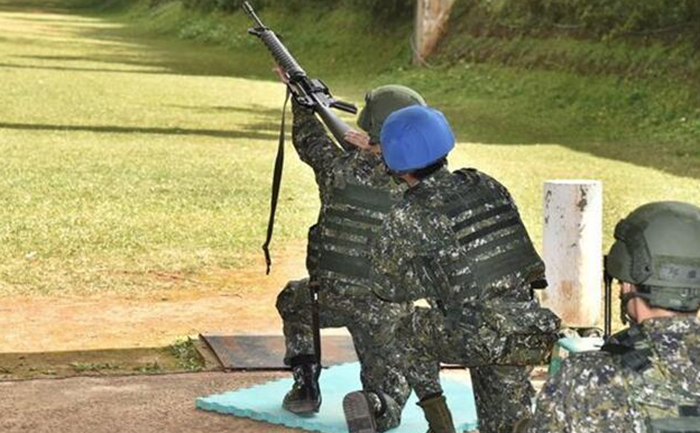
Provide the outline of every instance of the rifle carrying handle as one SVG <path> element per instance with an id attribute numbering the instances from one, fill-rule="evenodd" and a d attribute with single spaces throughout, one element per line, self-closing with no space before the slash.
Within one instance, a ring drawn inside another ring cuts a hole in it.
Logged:
<path id="1" fill-rule="evenodd" d="M 336 100 L 331 104 L 331 108 L 335 108 L 342 111 L 353 114 L 357 114 L 357 107 L 353 104 L 344 101 Z"/>

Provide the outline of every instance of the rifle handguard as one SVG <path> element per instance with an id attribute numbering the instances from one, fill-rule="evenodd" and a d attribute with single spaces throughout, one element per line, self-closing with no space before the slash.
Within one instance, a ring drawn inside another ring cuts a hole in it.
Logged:
<path id="1" fill-rule="evenodd" d="M 292 56 L 273 31 L 265 29 L 258 35 L 271 53 L 278 64 L 288 75 L 292 79 L 306 76 L 306 72 L 301 67 Z"/>

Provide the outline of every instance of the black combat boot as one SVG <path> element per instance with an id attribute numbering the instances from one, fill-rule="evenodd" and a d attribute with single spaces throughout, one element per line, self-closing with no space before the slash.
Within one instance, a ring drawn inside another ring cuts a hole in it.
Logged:
<path id="1" fill-rule="evenodd" d="M 305 357 L 304 358 L 298 357 L 297 359 L 293 359 L 291 363 L 293 370 L 294 383 L 291 390 L 285 396 L 283 402 L 283 408 L 296 414 L 309 414 L 318 412 L 321 404 L 321 394 L 318 381 L 322 367 L 316 362 L 311 361 Z"/>
<path id="2" fill-rule="evenodd" d="M 372 392 L 356 391 L 348 394 L 344 397 L 343 404 L 343 408 L 349 433 L 378 433 L 377 420 L 382 414 L 385 408 L 384 403 L 378 395 Z"/>
<path id="3" fill-rule="evenodd" d="M 421 400 L 418 404 L 423 410 L 426 420 L 428 421 L 429 427 L 428 433 L 455 433 L 455 429 L 451 413 L 447 406 L 445 397 L 441 394 L 438 394 Z"/>

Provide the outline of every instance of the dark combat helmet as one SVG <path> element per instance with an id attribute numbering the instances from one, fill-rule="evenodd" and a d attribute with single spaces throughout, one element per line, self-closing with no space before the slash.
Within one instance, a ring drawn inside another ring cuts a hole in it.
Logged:
<path id="1" fill-rule="evenodd" d="M 606 271 L 611 277 L 636 285 L 637 289 L 633 296 L 645 299 L 650 306 L 682 312 L 694 312 L 700 308 L 700 208 L 691 204 L 679 202 L 659 202 L 643 205 L 617 224 L 614 235 L 615 241 L 606 259 Z"/>
<path id="2" fill-rule="evenodd" d="M 386 85 L 377 88 L 367 93 L 365 97 L 365 105 L 359 115 L 358 122 L 358 126 L 368 133 L 373 144 L 379 143 L 381 129 L 385 120 L 389 115 L 398 110 L 409 106 L 418 105 L 426 105 L 422 96 L 415 91 L 407 87 L 399 85 Z"/>

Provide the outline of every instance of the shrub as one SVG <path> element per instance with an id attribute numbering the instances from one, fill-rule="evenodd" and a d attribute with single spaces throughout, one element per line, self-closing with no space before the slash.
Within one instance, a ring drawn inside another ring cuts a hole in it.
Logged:
<path id="1" fill-rule="evenodd" d="M 402 19 L 412 16 L 415 5 L 415 0 L 250 0 L 256 10 L 261 10 L 267 7 L 279 7 L 295 11 L 304 8 L 331 8 L 346 5 L 355 9 L 365 12 L 374 17 L 379 21 Z M 244 0 L 182 0 L 185 7 L 207 11 L 217 10 L 224 12 L 232 12 L 240 10 Z M 164 0 L 151 0 L 155 2 Z"/>
<path id="2" fill-rule="evenodd" d="M 290 10 L 298 10 L 304 7 L 334 6 L 336 2 L 332 1 L 316 0 L 249 0 L 257 11 L 262 10 L 266 7 L 272 6 L 284 8 Z M 228 13 L 239 11 L 245 0 L 183 0 L 183 3 L 186 7 L 206 11 L 211 11 L 215 10 Z"/>
<path id="3" fill-rule="evenodd" d="M 402 19 L 412 16 L 415 6 L 415 0 L 346 0 L 350 5 L 358 9 L 365 11 L 380 21 L 384 21 Z"/>
<path id="4" fill-rule="evenodd" d="M 549 30 L 564 29 L 575 30 L 597 37 L 607 37 L 627 35 L 660 36 L 667 34 L 691 33 L 700 34 L 700 26 L 696 25 L 700 17 L 700 3 L 696 0 L 500 0 L 486 3 L 492 14 L 507 23 L 525 27 L 531 30 Z"/>

